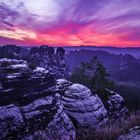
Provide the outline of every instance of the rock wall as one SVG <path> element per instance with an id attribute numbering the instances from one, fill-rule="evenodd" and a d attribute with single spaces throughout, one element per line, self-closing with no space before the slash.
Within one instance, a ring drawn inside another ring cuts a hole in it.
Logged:
<path id="1" fill-rule="evenodd" d="M 42 46 L 39 48 L 31 48 L 30 52 L 28 56 L 28 59 L 27 60 L 36 66 L 42 67 L 46 69 L 48 69 L 48 70 L 53 72 L 57 78 L 64 78 L 68 77 L 69 73 L 68 67 L 67 67 L 65 59 L 65 50 L 62 48 L 57 48 L 55 53 L 55 49 L 51 47 L 46 46 Z"/>
<path id="2" fill-rule="evenodd" d="M 72 122 L 64 111 L 63 106 L 60 100 L 59 95 L 54 93 L 55 83 L 55 78 L 53 74 L 46 70 L 42 68 L 38 68 L 34 69 L 29 66 L 27 62 L 22 60 L 8 59 L 1 59 L 0 62 L 0 139 L 35 139 L 35 134 L 39 133 L 44 134 L 50 139 L 75 139 L 75 128 Z"/>
<path id="3" fill-rule="evenodd" d="M 32 66 L 33 67 L 41 67 L 53 72 L 57 78 L 68 78 L 70 73 L 70 72 L 66 63 L 65 56 L 65 50 L 63 48 L 59 48 L 55 49 L 53 47 L 49 47 L 44 45 L 39 47 L 34 47 L 30 49 L 25 49 L 27 48 L 20 47 L 13 45 L 8 45 L 0 47 L 0 58 L 18 59 L 22 59 L 28 61 Z"/>

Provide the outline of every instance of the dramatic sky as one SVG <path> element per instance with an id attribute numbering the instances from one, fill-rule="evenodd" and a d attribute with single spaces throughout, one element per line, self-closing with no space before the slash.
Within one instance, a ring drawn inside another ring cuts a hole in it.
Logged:
<path id="1" fill-rule="evenodd" d="M 140 0 L 0 0 L 0 44 L 10 43 L 14 44 L 23 45 L 38 45 L 45 44 L 54 46 L 59 45 L 59 46 L 64 45 L 102 45 L 125 46 L 140 46 Z"/>

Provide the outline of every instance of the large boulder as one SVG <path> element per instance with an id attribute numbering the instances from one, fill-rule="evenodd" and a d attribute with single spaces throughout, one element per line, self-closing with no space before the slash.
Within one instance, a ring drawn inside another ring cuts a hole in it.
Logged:
<path id="1" fill-rule="evenodd" d="M 73 84 L 65 80 L 60 79 L 62 80 L 57 80 L 57 87 L 60 89 L 65 89 L 63 90 L 65 91 L 61 92 L 62 98 L 62 102 L 64 106 L 64 109 L 75 125 L 76 126 L 80 126 L 87 127 L 96 128 L 100 125 L 104 123 L 108 120 L 107 113 L 107 112 L 101 100 L 97 95 L 93 95 L 93 93 L 87 87 L 80 84 Z"/>
<path id="2" fill-rule="evenodd" d="M 124 99 L 118 94 L 113 91 L 106 89 L 105 92 L 104 101 L 103 101 L 94 93 L 92 93 L 90 89 L 80 84 L 74 84 L 64 79 L 58 79 L 56 82 L 56 86 L 57 92 L 59 92 L 62 97 L 62 102 L 64 106 L 65 111 L 73 121 L 76 127 L 77 126 L 86 126 L 90 127 L 95 128 L 106 122 L 107 122 L 108 118 L 115 120 L 124 119 L 128 116 L 128 111 L 126 107 Z"/>

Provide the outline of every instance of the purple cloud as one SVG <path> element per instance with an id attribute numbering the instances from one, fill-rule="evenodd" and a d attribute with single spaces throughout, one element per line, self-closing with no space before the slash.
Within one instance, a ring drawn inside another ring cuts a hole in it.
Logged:
<path id="1" fill-rule="evenodd" d="M 18 28 L 22 30 L 29 31 L 32 35 L 31 31 L 32 32 L 37 35 L 49 36 L 51 39 L 51 35 L 54 35 L 55 32 L 58 37 L 63 34 L 61 33 L 71 36 L 75 36 L 75 38 L 79 39 L 80 34 L 84 32 L 87 36 L 89 33 L 91 37 L 93 35 L 112 36 L 118 36 L 118 39 L 126 41 L 132 40 L 135 41 L 134 36 L 139 39 L 140 35 L 139 33 L 140 31 L 140 7 L 139 9 L 140 1 L 138 0 L 112 0 L 114 1 L 106 0 L 73 0 L 69 1 L 63 0 L 42 0 L 38 1 L 20 0 L 3 0 L 3 2 L 0 2 L 0 30 L 4 31 L 8 34 L 8 30 L 15 30 Z M 16 32 L 16 36 L 18 35 Z M 116 42 L 116 40 L 113 41 Z M 136 44 L 136 42 L 133 43 Z"/>

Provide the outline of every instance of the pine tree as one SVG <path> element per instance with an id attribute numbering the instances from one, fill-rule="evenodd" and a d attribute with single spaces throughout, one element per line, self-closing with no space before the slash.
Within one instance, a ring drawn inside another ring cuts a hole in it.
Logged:
<path id="1" fill-rule="evenodd" d="M 98 94 L 99 94 L 99 95 L 104 93 L 104 89 L 106 88 L 113 89 L 114 84 L 113 83 L 108 77 L 109 77 L 109 75 L 106 71 L 106 69 L 103 64 L 99 61 L 97 57 L 93 57 L 93 59 L 91 61 L 87 62 L 81 62 L 81 66 L 74 71 L 71 77 L 71 80 L 74 82 L 80 83 L 84 85 L 89 87 L 92 91 Z"/>

